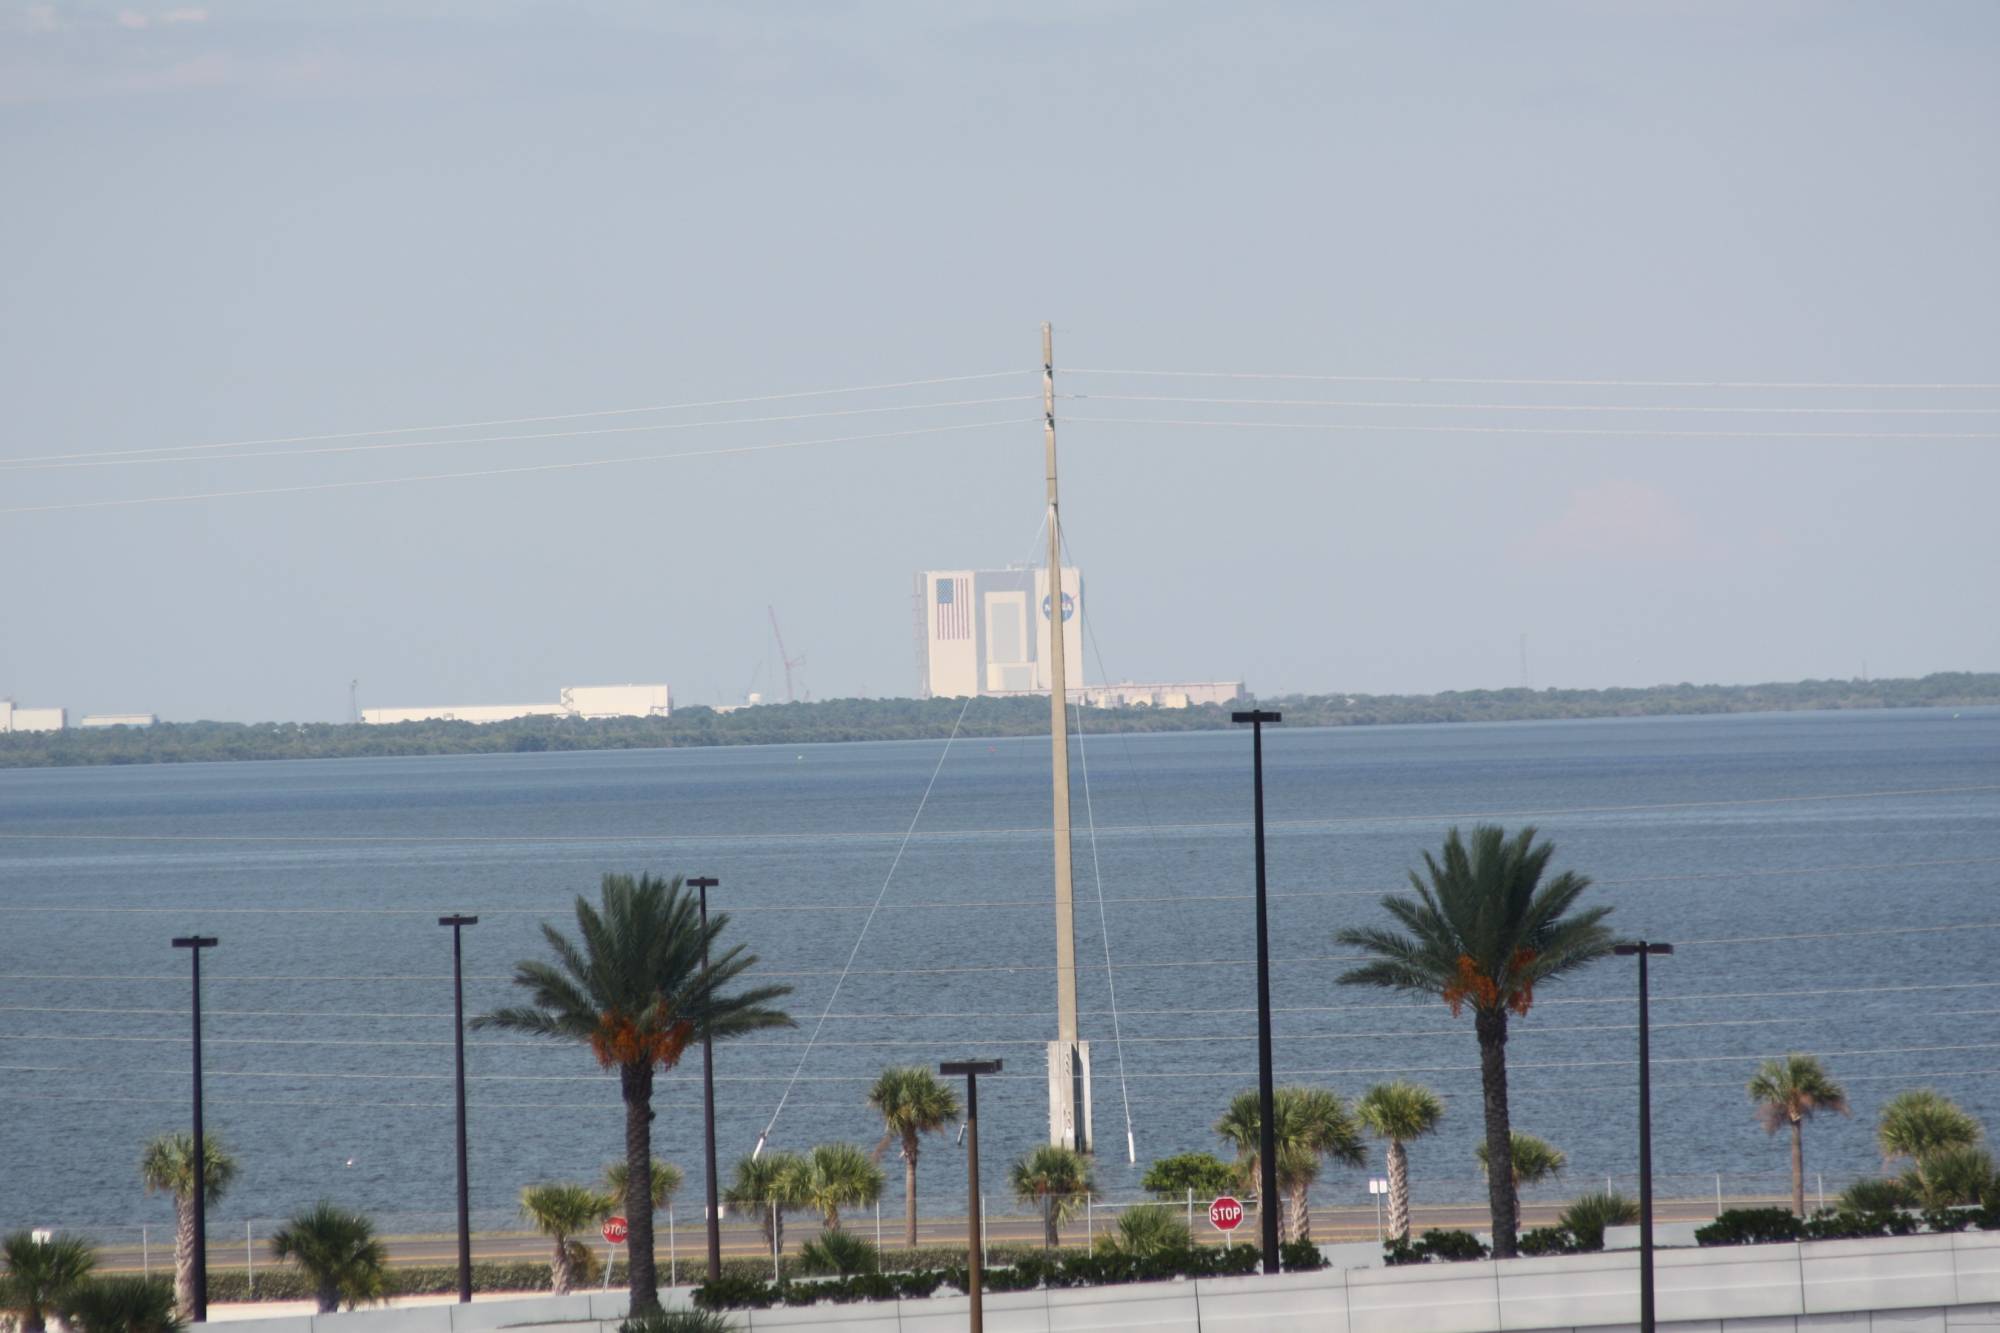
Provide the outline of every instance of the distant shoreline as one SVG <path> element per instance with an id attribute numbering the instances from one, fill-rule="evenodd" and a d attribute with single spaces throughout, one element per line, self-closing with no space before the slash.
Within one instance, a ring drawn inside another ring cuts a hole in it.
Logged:
<path id="1" fill-rule="evenodd" d="M 763 705 L 721 713 L 703 706 L 677 710 L 671 717 L 587 720 L 542 717 L 487 724 L 441 721 L 378 725 L 327 723 L 161 723 L 152 727 L 0 734 L 0 769 L 267 760 L 796 744 L 945 738 L 964 715 L 958 734 L 979 739 L 1048 734 L 1046 700 L 1012 698 L 843 700 Z M 1686 716 L 1843 710 L 2000 706 L 2000 673 L 1952 672 L 1913 678 L 1866 681 L 1815 680 L 1738 686 L 1682 685 L 1596 690 L 1477 690 L 1424 695 L 1296 694 L 1258 700 L 1283 711 L 1288 725 L 1355 726 Z M 1088 709 L 1083 730 L 1094 733 L 1177 732 L 1228 729 L 1229 708 L 1210 705 L 1183 709 Z"/>

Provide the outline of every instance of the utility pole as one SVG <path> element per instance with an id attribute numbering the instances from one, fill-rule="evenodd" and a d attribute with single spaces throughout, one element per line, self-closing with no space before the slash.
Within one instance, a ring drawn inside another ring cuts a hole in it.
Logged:
<path id="1" fill-rule="evenodd" d="M 1041 327 L 1048 542 L 1048 655 L 1050 678 L 1058 1039 L 1049 1046 L 1050 1141 L 1085 1153 L 1090 1149 L 1091 1129 L 1088 1046 L 1079 1037 L 1073 898 L 1072 842 L 1067 719 L 1067 678 L 1063 614 L 1062 539 L 1058 486 L 1052 328 L 1046 321 Z"/>
<path id="2" fill-rule="evenodd" d="M 479 919 L 476 915 L 453 914 L 438 918 L 438 924 L 453 931 L 453 965 L 455 1040 L 458 1265 L 458 1301 L 465 1304 L 472 1301 L 466 1084 L 462 956 L 462 927 L 477 925 Z"/>
<path id="3" fill-rule="evenodd" d="M 1257 960 L 1259 1140 L 1259 1216 L 1266 1274 L 1276 1274 L 1281 1270 L 1278 1213 L 1277 1151 L 1275 1135 L 1275 1103 L 1266 878 L 1265 823 L 1261 729 L 1264 724 L 1282 722 L 1280 712 L 1256 709 L 1232 712 L 1232 722 L 1253 725 L 1253 765 L 1255 868 L 1255 925 Z"/>
<path id="4" fill-rule="evenodd" d="M 172 938 L 172 947 L 189 949 L 192 967 L 192 1121 L 193 1257 L 192 1308 L 187 1312 L 190 1323 L 198 1324 L 207 1322 L 207 1258 L 206 1235 L 207 1171 L 202 1076 L 200 956 L 203 949 L 216 947 L 218 938 L 196 935 Z"/>
<path id="5" fill-rule="evenodd" d="M 1002 1070 L 1002 1060 L 942 1062 L 939 1071 L 946 1076 L 964 1076 L 967 1080 L 966 1114 L 964 1120 L 968 1168 L 968 1227 L 967 1260 L 970 1333 L 981 1333 L 983 1326 L 982 1268 L 983 1228 L 979 1167 L 977 1079 L 980 1074 L 996 1075 Z"/>
<path id="6" fill-rule="evenodd" d="M 359 723 L 361 719 L 358 703 L 358 678 L 352 678 L 350 682 L 350 723 Z"/>
<path id="7" fill-rule="evenodd" d="M 1642 940 L 1614 945 L 1615 955 L 1636 957 L 1638 977 L 1638 1045 L 1639 1105 L 1638 1128 L 1640 1163 L 1639 1193 L 1640 1259 L 1639 1289 L 1641 1333 L 1654 1333 L 1656 1326 L 1654 1265 L 1653 1202 L 1651 1154 L 1648 957 L 1673 954 L 1674 945 Z"/>
<path id="8" fill-rule="evenodd" d="M 707 1279 L 712 1282 L 720 1279 L 722 1272 L 716 1148 L 712 1034 L 703 1031 L 703 1091 L 707 1229 Z M 686 884 L 698 890 L 701 927 L 704 933 L 702 966 L 705 977 L 709 967 L 707 890 L 720 884 L 717 878 L 704 876 L 687 879 Z"/>

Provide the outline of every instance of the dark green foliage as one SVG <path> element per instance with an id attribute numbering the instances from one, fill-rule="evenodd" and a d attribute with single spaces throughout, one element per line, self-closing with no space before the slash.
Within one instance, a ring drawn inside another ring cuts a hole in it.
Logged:
<path id="1" fill-rule="evenodd" d="M 694 1288 L 691 1294 L 692 1303 L 701 1310 L 714 1310 L 747 1308 L 756 1309 L 768 1308 L 781 1301 L 781 1287 L 763 1279 L 725 1273 L 720 1278 L 702 1283 Z"/>
<path id="2" fill-rule="evenodd" d="M 620 1325 L 619 1333 L 731 1333 L 739 1326 L 726 1316 L 716 1312 L 704 1310 L 679 1310 L 668 1312 L 659 1312 L 626 1321 Z"/>
<path id="3" fill-rule="evenodd" d="M 1185 1200 L 1190 1190 L 1199 1202 L 1229 1193 L 1235 1188 L 1236 1168 L 1212 1154 L 1204 1152 L 1191 1152 L 1156 1160 L 1149 1166 L 1142 1180 L 1142 1188 L 1160 1198 L 1172 1202 Z"/>
<path id="4" fill-rule="evenodd" d="M 181 1333 L 187 1326 L 177 1313 L 171 1282 L 135 1276 L 93 1278 L 75 1289 L 63 1303 L 64 1324 L 74 1333 Z"/>
<path id="5" fill-rule="evenodd" d="M 1518 1243 L 1518 1254 L 1529 1257 L 1557 1254 L 1581 1253 L 1585 1248 L 1566 1226 L 1535 1228 L 1523 1234 Z M 1602 1249 L 1602 1235 L 1599 1231 L 1598 1244 L 1589 1248 Z"/>
<path id="6" fill-rule="evenodd" d="M 1279 1249 L 1281 1270 L 1285 1272 L 1303 1272 L 1316 1271 L 1326 1266 L 1326 1260 L 1317 1245 L 1308 1240 L 1281 1242 Z"/>
<path id="7" fill-rule="evenodd" d="M 1432 1230 L 1425 1232 L 1419 1240 L 1412 1242 L 1393 1239 L 1385 1243 L 1385 1262 L 1390 1266 L 1432 1262 L 1458 1262 L 1485 1259 L 1490 1251 L 1471 1233 L 1459 1230 Z"/>
<path id="8" fill-rule="evenodd" d="M 0 768 L 339 757 L 597 750 L 903 739 L 940 739 L 951 733 L 964 702 L 943 699 L 850 699 L 753 707 L 720 714 L 707 707 L 680 708 L 671 717 L 592 719 L 539 717 L 492 724 L 431 721 L 384 725 L 201 722 L 0 735 Z M 1948 672 L 1919 678 L 1862 682 L 1817 680 L 1744 686 L 1680 685 L 1598 690 L 1475 690 L 1426 695 L 1296 695 L 1264 700 L 1304 727 L 1913 707 L 1970 707 L 2000 703 L 2000 673 Z M 1099 732 L 1223 730 L 1229 728 L 1229 706 L 1203 705 L 1182 709 L 1092 709 L 1090 727 Z M 1027 698 L 976 698 L 965 717 L 962 735 L 988 737 L 1048 734 L 1046 702 Z"/>
<path id="9" fill-rule="evenodd" d="M 1843 1239 L 1912 1234 L 1918 1230 L 1919 1220 L 1913 1215 L 1895 1210 L 1858 1212 L 1842 1209 L 1831 1209 L 1818 1211 L 1801 1225 L 1801 1238 L 1811 1240 Z"/>
<path id="10" fill-rule="evenodd" d="M 1856 1181 L 1838 1196 L 1837 1205 L 1839 1211 L 1853 1213 L 1892 1212 L 1907 1206 L 1909 1202 L 1902 1183 L 1896 1179 L 1865 1178 Z"/>
<path id="11" fill-rule="evenodd" d="M 881 1266 L 881 1257 L 875 1246 L 864 1238 L 841 1231 L 828 1231 L 806 1243 L 799 1253 L 799 1271 L 805 1275 L 846 1277 L 859 1273 L 877 1273 Z"/>
<path id="12" fill-rule="evenodd" d="M 897 1294 L 904 1298 L 922 1298 L 930 1296 L 949 1280 L 949 1273 L 940 1269 L 891 1274 L 891 1278 L 895 1285 Z"/>
<path id="13" fill-rule="evenodd" d="M 1801 1238 L 1805 1224 L 1788 1209 L 1779 1208 L 1727 1209 L 1710 1224 L 1696 1230 L 1695 1237 L 1700 1246 L 1751 1244 L 1794 1241 Z"/>
<path id="14" fill-rule="evenodd" d="M 1978 1210 L 1970 1207 L 1945 1207 L 1924 1210 L 1920 1215 L 1924 1228 L 1932 1233 L 1946 1234 L 1964 1231 L 1974 1223 Z"/>
<path id="15" fill-rule="evenodd" d="M 1561 1216 L 1559 1226 L 1570 1234 L 1577 1252 L 1597 1252 L 1603 1249 L 1605 1227 L 1615 1225 L 1630 1225 L 1640 1220 L 1637 1202 L 1614 1192 L 1600 1192 L 1581 1196 L 1571 1202 Z"/>

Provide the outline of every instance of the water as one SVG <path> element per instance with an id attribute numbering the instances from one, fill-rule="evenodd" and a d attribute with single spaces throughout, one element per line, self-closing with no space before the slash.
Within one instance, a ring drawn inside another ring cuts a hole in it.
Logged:
<path id="1" fill-rule="evenodd" d="M 766 1128 L 850 954 L 855 960 L 771 1136 L 776 1147 L 879 1137 L 862 1096 L 884 1063 L 1000 1056 L 1008 1074 L 982 1083 L 983 1153 L 999 1165 L 1043 1136 L 1043 1044 L 1054 1032 L 1046 741 L 958 741 L 885 888 L 942 742 L 0 772 L 0 1226 L 163 1224 L 171 1210 L 138 1187 L 140 1145 L 187 1120 L 187 958 L 168 938 L 197 930 L 222 939 L 204 963 L 209 1122 L 244 1164 L 215 1225 L 279 1216 L 318 1198 L 443 1228 L 452 1205 L 449 941 L 437 914 L 479 913 L 466 935 L 469 1013 L 510 1001 L 509 969 L 605 870 L 708 874 L 765 976 L 790 981 L 801 1028 L 720 1048 L 719 1133 L 725 1168 Z M 1411 1149 L 1418 1200 L 1477 1198 L 1478 1081 L 1471 1026 L 1435 1005 L 1339 986 L 1338 927 L 1380 919 L 1374 900 L 1455 822 L 1534 819 L 1625 932 L 1681 944 L 1654 967 L 1656 1160 L 1669 1194 L 1783 1179 L 1786 1146 L 1758 1129 L 1742 1088 L 1761 1056 L 1816 1051 L 1847 1086 L 1856 1114 L 1811 1125 L 1807 1166 L 1835 1183 L 1874 1168 L 1872 1114 L 1900 1088 L 1929 1081 L 1989 1120 L 2000 1114 L 2000 929 L 1908 929 L 2000 925 L 2000 710 L 1974 710 L 1271 732 L 1266 745 L 1279 1073 L 1353 1094 L 1401 1072 L 1448 1097 L 1444 1131 Z M 1094 1042 L 1100 1175 L 1110 1193 L 1130 1191 L 1150 1158 L 1218 1145 L 1209 1128 L 1231 1093 L 1255 1083 L 1247 737 L 1236 733 L 1089 738 L 1090 814 L 1077 781 L 1078 942 L 1086 1033 Z M 1516 1122 L 1569 1152 L 1568 1193 L 1634 1170 L 1631 965 L 1609 961 L 1546 990 L 1510 1045 Z M 473 1203 L 484 1222 L 505 1222 L 523 1183 L 592 1177 L 622 1146 L 617 1086 L 576 1049 L 483 1033 L 470 1042 Z M 699 1058 L 662 1082 L 656 1142 L 699 1192 Z M 962 1156 L 938 1138 L 921 1161 L 926 1212 L 962 1198 Z M 1106 976 L 1114 976 L 1138 1169 L 1124 1164 L 1125 1113 Z M 1331 1167 L 1314 1199 L 1366 1204 L 1365 1171 Z"/>

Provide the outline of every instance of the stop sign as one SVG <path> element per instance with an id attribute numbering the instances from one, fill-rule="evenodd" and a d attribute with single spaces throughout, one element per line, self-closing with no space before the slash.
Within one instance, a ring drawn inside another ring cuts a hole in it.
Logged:
<path id="1" fill-rule="evenodd" d="M 616 1215 L 606 1218 L 602 1226 L 602 1234 L 606 1242 L 615 1244 L 625 1242 L 628 1235 L 627 1219 Z"/>
<path id="2" fill-rule="evenodd" d="M 1244 1207 L 1235 1197 L 1223 1196 L 1212 1201 L 1208 1211 L 1209 1219 L 1214 1227 L 1224 1232 L 1229 1232 L 1237 1229 L 1244 1217 Z"/>

